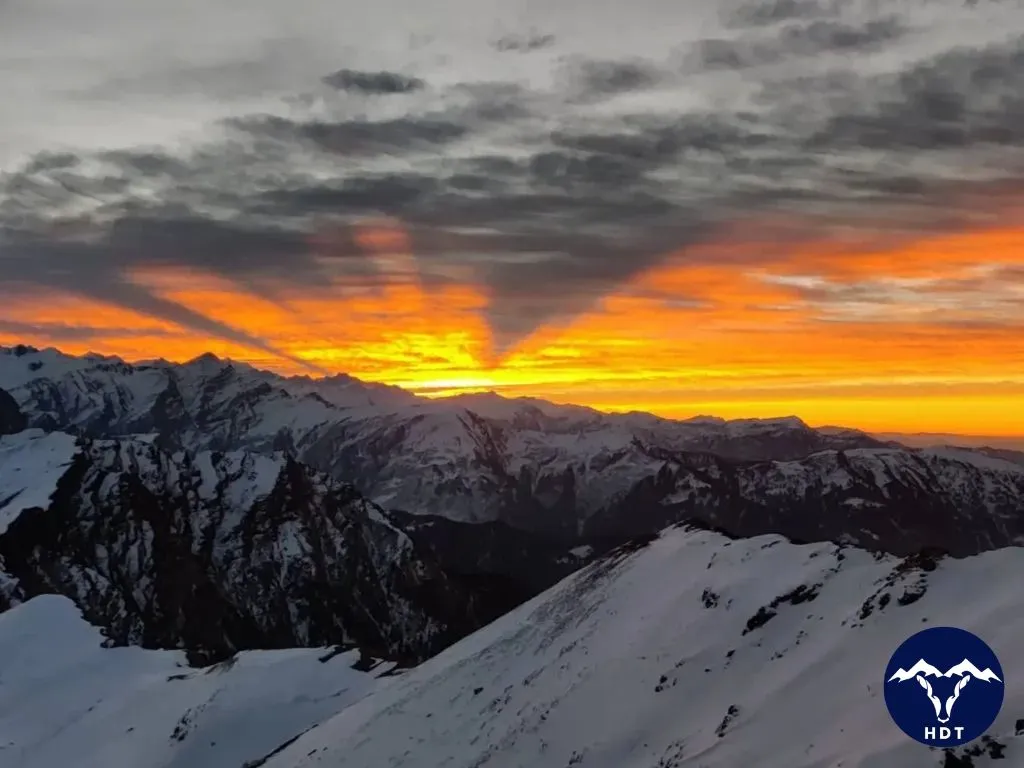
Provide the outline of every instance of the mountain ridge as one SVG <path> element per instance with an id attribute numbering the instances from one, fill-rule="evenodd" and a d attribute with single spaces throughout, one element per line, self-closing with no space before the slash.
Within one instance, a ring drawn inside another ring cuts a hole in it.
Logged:
<path id="1" fill-rule="evenodd" d="M 183 652 L 101 647 L 102 638 L 63 597 L 39 596 L 0 616 L 0 657 L 13 663 L 0 687 L 0 757 L 16 768 L 44 768 L 72 764 L 90 768 L 305 768 L 419 766 L 584 768 L 822 768 L 846 764 L 880 768 L 980 768 L 1018 762 L 1024 755 L 1024 689 L 1018 676 L 1007 679 L 1003 712 L 979 742 L 954 749 L 927 749 L 907 738 L 888 717 L 883 699 L 885 659 L 905 638 L 933 622 L 952 623 L 977 633 L 1007 662 L 1024 641 L 1024 612 L 1016 584 L 999 576 L 1022 568 L 1023 547 L 1008 548 L 966 558 L 897 558 L 833 544 L 792 544 L 775 535 L 741 539 L 678 524 L 644 541 L 615 549 L 414 669 L 402 671 L 357 654 L 309 650 L 245 652 L 205 670 L 188 669 Z"/>
<path id="2" fill-rule="evenodd" d="M 248 363 L 220 357 L 211 352 L 205 352 L 183 362 L 173 362 L 159 357 L 130 362 L 122 357 L 89 352 L 78 356 L 65 353 L 55 347 L 38 348 L 30 345 L 20 344 L 11 346 L 0 345 L 0 355 L 11 357 L 39 356 L 49 358 L 49 361 L 38 360 L 28 365 L 33 372 L 40 372 L 46 363 L 79 361 L 129 369 L 226 368 L 241 370 L 266 380 L 274 380 L 315 389 L 320 385 L 338 383 L 392 394 L 398 403 L 423 405 L 444 402 L 486 414 L 488 406 L 512 414 L 521 406 L 558 413 L 583 412 L 593 416 L 625 420 L 636 419 L 692 425 L 774 426 L 793 426 L 811 428 L 796 415 L 765 418 L 741 418 L 729 420 L 712 415 L 700 414 L 684 418 L 663 417 L 647 411 L 609 412 L 574 403 L 561 404 L 541 398 L 526 396 L 509 397 L 496 392 L 458 394 L 439 398 L 426 397 L 400 387 L 361 379 L 346 373 L 328 374 L 317 376 L 306 374 L 284 375 L 256 367 Z M 864 431 L 842 426 L 828 426 L 813 429 L 868 435 Z M 0 389 L 23 384 L 28 380 L 27 376 L 22 379 L 0 379 Z"/>
<path id="3" fill-rule="evenodd" d="M 562 548 L 526 545 L 540 580 L 528 581 L 516 564 L 514 545 L 470 527 L 463 537 L 471 549 L 457 563 L 449 556 L 443 565 L 433 554 L 430 531 L 417 529 L 412 536 L 386 512 L 359 495 L 351 486 L 339 483 L 281 454 L 268 456 L 240 451 L 168 452 L 151 440 L 137 438 L 95 439 L 32 429 L 0 439 L 0 556 L 0 611 L 41 594 L 55 593 L 69 596 L 115 645 L 186 649 L 194 664 L 212 663 L 243 649 L 340 645 L 364 648 L 380 656 L 412 663 L 427 657 L 550 585 L 585 561 Z M 482 561 L 489 557 L 506 563 L 514 578 Z"/>
<path id="4" fill-rule="evenodd" d="M 644 410 L 606 411 L 576 403 L 560 403 L 533 396 L 510 396 L 497 391 L 475 392 L 437 397 L 430 397 L 393 385 L 362 379 L 347 373 L 309 374 L 278 374 L 243 361 L 206 352 L 181 362 L 170 361 L 164 358 L 145 358 L 130 360 L 119 356 L 90 352 L 77 355 L 66 353 L 55 347 L 37 347 L 25 344 L 0 345 L 0 354 L 24 354 L 53 353 L 62 357 L 141 367 L 169 367 L 208 364 L 231 366 L 312 388 L 322 382 L 336 382 L 391 393 L 398 400 L 409 402 L 448 402 L 483 411 L 488 402 L 514 411 L 516 405 L 557 410 L 577 410 L 603 416 L 644 417 L 672 422 L 709 423 L 762 423 L 794 421 L 810 426 L 796 415 L 761 418 L 740 418 L 729 420 L 708 413 L 676 418 L 661 416 Z M 918 432 L 876 431 L 832 424 L 809 427 L 821 433 L 858 433 L 866 435 L 884 444 L 897 444 L 908 448 L 955 447 L 1010 451 L 1024 455 L 1024 436 L 982 435 L 922 431 Z"/>
<path id="5" fill-rule="evenodd" d="M 427 765 L 560 768 L 735 768 L 821 768 L 839 765 L 869 765 L 879 768 L 977 767 L 1021 758 L 1024 687 L 1009 680 L 1003 711 L 980 742 L 957 749 L 927 749 L 907 738 L 888 717 L 883 699 L 885 660 L 905 638 L 933 622 L 952 623 L 980 634 L 1006 660 L 1024 639 L 1019 591 L 996 577 L 1020 568 L 1024 548 L 1009 548 L 961 559 L 901 559 L 830 544 L 792 544 L 774 535 L 734 540 L 679 524 L 641 544 L 606 555 L 532 600 L 300 737 L 268 760 L 265 768 L 326 768 L 330 766 Z M 991 583 L 984 606 L 967 599 Z"/>
<path id="6" fill-rule="evenodd" d="M 348 376 L 340 381 L 282 377 L 206 355 L 183 365 L 164 363 L 134 366 L 112 358 L 75 358 L 53 351 L 18 347 L 0 349 L 0 388 L 7 389 L 29 426 L 102 438 L 123 438 L 145 433 L 166 450 L 282 452 L 339 482 L 352 482 L 363 495 L 385 509 L 474 523 L 498 521 L 530 533 L 567 540 L 586 536 L 617 539 L 649 534 L 679 520 L 696 520 L 746 535 L 777 532 L 799 541 L 845 537 L 866 547 L 906 554 L 922 544 L 965 554 L 1022 540 L 1024 529 L 1018 519 L 1024 507 L 1024 464 L 1013 455 L 960 449 L 910 449 L 883 443 L 860 431 L 835 428 L 815 431 L 797 418 L 727 421 L 706 416 L 677 422 L 646 414 L 603 414 L 591 409 L 485 396 L 430 401 L 393 388 L 367 387 Z M 934 534 L 925 535 L 931 520 L 941 521 Z"/>

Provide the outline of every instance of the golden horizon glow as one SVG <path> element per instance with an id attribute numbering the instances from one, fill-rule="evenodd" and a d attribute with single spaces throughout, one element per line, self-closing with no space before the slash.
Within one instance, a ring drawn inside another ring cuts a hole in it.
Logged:
<path id="1" fill-rule="evenodd" d="M 270 301 L 220 276 L 164 267 L 134 271 L 127 278 L 160 296 L 262 340 L 293 359 L 191 331 L 163 320 L 66 294 L 25 295 L 7 301 L 0 310 L 2 318 L 39 329 L 35 334 L 0 331 L 0 344 L 29 343 L 77 354 L 94 351 L 134 360 L 160 357 L 180 363 L 208 351 L 285 374 L 308 374 L 299 361 L 436 398 L 481 390 L 574 403 L 608 411 L 647 411 L 672 418 L 706 414 L 732 418 L 796 415 L 812 425 L 832 424 L 886 432 L 928 432 L 1024 436 L 1024 227 L 1008 226 L 865 245 L 838 240 L 780 241 L 771 230 L 751 226 L 667 258 L 570 320 L 540 327 L 495 361 L 487 315 L 491 297 L 470 279 L 429 288 L 420 282 L 401 227 L 391 221 L 368 226 L 358 240 L 391 280 L 372 285 L 341 283 L 298 289 Z M 327 235 L 317 245 L 330 248 Z"/>

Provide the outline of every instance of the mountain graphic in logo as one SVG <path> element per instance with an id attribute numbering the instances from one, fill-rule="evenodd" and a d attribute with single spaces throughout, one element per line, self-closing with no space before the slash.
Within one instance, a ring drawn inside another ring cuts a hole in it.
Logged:
<path id="1" fill-rule="evenodd" d="M 994 653 L 980 638 L 964 630 L 950 627 L 935 627 L 915 634 L 901 645 L 890 659 L 885 678 L 885 698 L 890 714 L 902 730 L 917 741 L 933 746 L 955 746 L 977 739 L 991 726 L 1001 708 L 1004 694 L 1003 671 Z M 915 681 L 917 685 L 904 685 L 909 681 Z"/>
<path id="2" fill-rule="evenodd" d="M 923 659 L 919 659 L 909 670 L 899 669 L 893 674 L 889 681 L 897 680 L 902 682 L 920 675 L 925 676 L 948 677 L 969 675 L 976 679 L 987 681 L 994 680 L 1002 682 L 998 676 L 987 666 L 982 672 L 970 660 L 965 658 L 958 664 L 943 672 Z"/>
<path id="3" fill-rule="evenodd" d="M 898 680 L 902 682 L 918 675 L 938 677 L 963 677 L 968 674 L 978 680 L 1002 682 L 996 674 L 986 667 L 984 673 L 976 667 L 970 658 L 966 658 L 959 664 L 943 672 L 929 664 L 924 658 L 919 658 L 917 663 L 908 670 L 896 670 L 888 681 Z"/>

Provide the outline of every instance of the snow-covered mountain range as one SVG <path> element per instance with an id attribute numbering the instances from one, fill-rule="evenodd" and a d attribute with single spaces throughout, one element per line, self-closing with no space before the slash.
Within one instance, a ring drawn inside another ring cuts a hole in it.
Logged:
<path id="1" fill-rule="evenodd" d="M 964 555 L 1024 540 L 1024 456 L 958 449 L 906 449 L 845 428 L 812 429 L 797 418 L 729 421 L 707 417 L 676 421 L 645 414 L 608 415 L 586 408 L 480 394 L 438 401 L 343 376 L 320 379 L 283 377 L 206 355 L 182 365 L 159 361 L 131 365 L 115 358 L 67 355 L 23 346 L 0 349 L 0 390 L 6 390 L 27 425 L 109 439 L 144 434 L 167 451 L 246 451 L 264 456 L 281 450 L 339 482 L 346 482 L 384 509 L 470 522 L 503 522 L 518 529 L 568 541 L 591 535 L 612 540 L 655 532 L 670 523 L 690 518 L 743 535 L 773 532 L 808 541 L 842 538 L 864 546 L 904 554 L 928 545 Z"/>
<path id="2" fill-rule="evenodd" d="M 798 459 L 818 450 L 881 446 L 864 434 L 844 429 L 821 434 L 796 419 L 728 422 L 707 418 L 678 422 L 641 414 L 610 416 L 585 408 L 476 395 L 444 401 L 423 399 L 398 389 L 368 384 L 343 376 L 322 379 L 286 378 L 206 355 L 180 366 L 162 361 L 132 365 L 115 358 L 66 356 L 57 351 L 17 347 L 0 350 L 0 387 L 11 394 L 32 427 L 77 431 L 103 438 L 150 432 L 163 446 L 201 450 L 289 450 L 301 461 L 342 480 L 351 480 L 370 498 L 385 507 L 470 521 L 506 520 L 526 527 L 558 517 L 561 526 L 590 516 L 658 470 L 665 460 L 656 452 L 700 450 L 735 459 Z"/>
<path id="3" fill-rule="evenodd" d="M 435 401 L 347 377 L 287 378 L 207 355 L 185 364 L 140 363 L 14 346 L 0 351 L 0 764 L 14 768 L 222 768 L 435 768 L 712 768 L 741 765 L 787 768 L 957 768 L 1010 758 L 1024 764 L 1024 688 L 1012 671 L 1024 644 L 1019 578 L 1024 565 L 1024 455 L 1005 450 L 901 447 L 846 428 L 813 429 L 795 418 L 728 422 L 708 417 L 682 421 L 479 395 Z M 904 638 L 929 623 L 952 624 L 979 632 L 1003 657 L 1007 705 L 989 736 L 963 750 L 933 752 L 907 739 L 888 719 L 880 693 L 887 657 Z"/>
<path id="4" fill-rule="evenodd" d="M 1012 574 L 1024 573 L 1024 548 L 1006 548 L 963 559 L 887 556 L 827 543 L 794 545 L 777 536 L 732 540 L 718 533 L 678 526 L 648 540 L 610 553 L 416 668 L 391 677 L 388 666 L 356 663 L 356 654 L 333 656 L 312 651 L 274 651 L 238 654 L 233 661 L 202 670 L 187 669 L 181 652 L 99 647 L 102 639 L 64 598 L 40 596 L 0 616 L 0 763 L 11 768 L 383 768 L 736 768 L 973 768 L 1024 763 L 1024 677 L 1017 673 L 1024 644 L 1024 596 Z M 1003 710 L 986 737 L 956 750 L 929 749 L 907 738 L 888 717 L 882 694 L 888 657 L 907 636 L 935 623 L 959 626 L 978 633 L 1001 658 L 1006 684 Z"/>

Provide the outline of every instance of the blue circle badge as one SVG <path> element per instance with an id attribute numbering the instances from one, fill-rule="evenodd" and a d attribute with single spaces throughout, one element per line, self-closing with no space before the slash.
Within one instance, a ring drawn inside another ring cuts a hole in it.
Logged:
<path id="1" fill-rule="evenodd" d="M 994 722 L 1003 704 L 1004 692 L 1003 671 L 996 656 L 986 643 L 972 633 L 954 627 L 933 627 L 915 634 L 902 643 L 892 656 L 885 671 L 884 694 L 888 711 L 895 722 L 908 736 L 925 745 L 942 748 L 961 745 L 980 738 Z"/>

